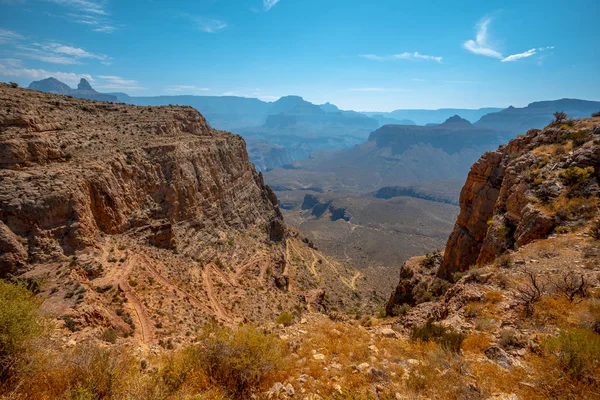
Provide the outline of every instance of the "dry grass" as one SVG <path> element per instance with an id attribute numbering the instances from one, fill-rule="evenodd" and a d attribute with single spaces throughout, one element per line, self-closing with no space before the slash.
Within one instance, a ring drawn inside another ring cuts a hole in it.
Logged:
<path id="1" fill-rule="evenodd" d="M 465 352 L 469 352 L 479 354 L 483 353 L 491 345 L 493 338 L 490 334 L 478 332 L 467 336 L 463 342 L 461 347 Z"/>

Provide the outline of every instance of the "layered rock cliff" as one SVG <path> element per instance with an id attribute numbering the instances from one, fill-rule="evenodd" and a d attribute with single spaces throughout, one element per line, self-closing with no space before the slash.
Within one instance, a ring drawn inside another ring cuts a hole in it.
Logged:
<path id="1" fill-rule="evenodd" d="M 356 290 L 350 281 L 354 273 L 331 262 L 302 242 L 302 237 L 285 227 L 275 195 L 249 160 L 245 142 L 240 136 L 210 128 L 201 114 L 191 107 L 145 107 L 97 102 L 15 88 L 0 83 L 0 276 L 35 282 L 45 300 L 44 312 L 61 320 L 72 335 L 97 336 L 106 329 L 114 329 L 119 335 L 149 344 L 191 340 L 197 327 L 212 319 L 229 324 L 245 321 L 273 321 L 281 312 L 344 306 Z"/>
<path id="2" fill-rule="evenodd" d="M 563 231 L 585 223 L 591 214 L 595 213 L 598 199 L 600 168 L 600 119 L 593 118 L 572 121 L 567 124 L 551 124 L 543 130 L 534 129 L 495 151 L 486 153 L 473 165 L 461 193 L 460 202 L 461 210 L 454 229 L 447 243 L 445 255 L 438 272 L 439 277 L 449 278 L 453 272 L 464 271 L 473 265 L 484 265 L 490 263 L 499 255 L 545 237 L 560 226 Z"/>
<path id="3" fill-rule="evenodd" d="M 453 231 L 448 239 L 443 256 L 436 254 L 410 260 L 403 265 L 399 284 L 387 304 L 387 314 L 393 314 L 394 309 L 405 304 L 412 306 L 429 301 L 434 297 L 442 295 L 451 285 L 461 279 L 468 270 L 493 264 L 497 257 L 509 252 L 516 252 L 532 242 L 548 238 L 551 234 L 577 232 L 584 236 L 586 226 L 598 216 L 600 201 L 600 117 L 593 118 L 565 121 L 551 124 L 543 130 L 533 129 L 494 151 L 485 153 L 472 167 L 460 196 L 460 212 Z"/>
<path id="4" fill-rule="evenodd" d="M 147 226 L 160 225 L 174 236 L 163 244 L 184 251 L 194 247 L 194 237 L 189 237 L 190 227 L 196 232 L 209 232 L 230 227 L 243 229 L 258 227 L 266 237 L 281 240 L 281 232 L 276 232 L 281 219 L 276 203 L 248 160 L 244 141 L 238 136 L 211 130 L 202 116 L 191 108 L 168 108 L 138 109 L 128 106 L 83 102 L 28 92 L 3 89 L 1 93 L 0 125 L 2 129 L 0 144 L 1 165 L 0 218 L 4 235 L 3 247 L 10 249 L 3 256 L 1 275 L 16 272 L 25 262 L 44 262 L 95 245 L 103 234 L 117 234 Z"/>

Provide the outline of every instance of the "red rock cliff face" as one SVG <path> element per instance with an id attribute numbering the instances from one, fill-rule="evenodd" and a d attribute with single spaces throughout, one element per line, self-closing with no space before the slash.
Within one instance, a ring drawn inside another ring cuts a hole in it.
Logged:
<path id="1" fill-rule="evenodd" d="M 279 240 L 283 233 L 281 218 L 275 199 L 249 161 L 244 140 L 239 136 L 211 129 L 196 109 L 180 107 L 161 107 L 149 108 L 84 101 L 1 86 L 0 95 L 0 275 L 14 272 L 29 262 L 44 262 L 86 247 L 95 245 L 104 234 L 119 234 L 127 231 L 148 232 L 150 240 L 161 246 L 174 246 L 181 251 L 191 251 L 205 235 L 230 227 L 238 229 L 259 228 L 266 239 Z"/>
<path id="2" fill-rule="evenodd" d="M 466 270 L 473 265 L 484 265 L 492 262 L 498 255 L 546 236 L 558 226 L 573 227 L 583 224 L 590 208 L 593 212 L 597 208 L 598 178 L 600 170 L 600 118 L 576 120 L 570 125 L 553 124 L 542 130 L 532 130 L 495 151 L 486 153 L 472 167 L 460 196 L 460 213 L 445 250 L 444 257 L 438 272 L 439 277 L 450 278 L 452 273 Z M 578 176 L 569 179 L 570 172 Z"/>

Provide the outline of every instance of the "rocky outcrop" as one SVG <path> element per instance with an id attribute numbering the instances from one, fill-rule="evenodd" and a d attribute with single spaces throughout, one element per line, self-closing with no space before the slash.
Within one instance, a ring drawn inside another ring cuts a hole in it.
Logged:
<path id="1" fill-rule="evenodd" d="M 265 240 L 282 240 L 285 232 L 276 199 L 249 161 L 244 141 L 239 136 L 211 129 L 196 110 L 186 107 L 172 107 L 148 108 L 92 102 L 0 86 L 0 93 L 0 244 L 0 276 L 18 271 L 24 262 L 46 262 L 98 244 L 102 236 L 134 232 L 158 247 L 173 248 L 186 252 L 198 245 L 193 243 L 201 232 L 212 234 L 218 230 L 255 228 L 263 232 Z"/>
<path id="2" fill-rule="evenodd" d="M 545 237 L 559 226 L 570 228 L 583 224 L 596 210 L 598 202 L 598 178 L 600 170 L 600 118 L 575 120 L 567 124 L 553 124 L 542 130 L 534 129 L 495 151 L 486 153 L 472 167 L 460 197 L 461 210 L 454 229 L 447 243 L 445 255 L 438 272 L 439 277 L 450 279 L 453 272 L 466 271 L 471 265 L 484 265 L 492 262 L 499 255 Z"/>
<path id="3" fill-rule="evenodd" d="M 77 89 L 72 89 L 67 85 L 51 77 L 46 79 L 32 82 L 29 86 L 29 89 L 49 93 L 67 95 L 77 98 L 99 101 L 112 102 L 119 102 L 116 95 L 100 93 L 93 89 L 91 85 L 87 80 L 82 78 L 79 83 Z"/>

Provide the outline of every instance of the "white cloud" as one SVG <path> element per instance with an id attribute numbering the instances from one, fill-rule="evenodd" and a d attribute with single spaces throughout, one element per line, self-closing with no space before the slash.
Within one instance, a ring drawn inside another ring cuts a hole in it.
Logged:
<path id="1" fill-rule="evenodd" d="M 13 31 L 5 29 L 0 29 L 0 44 L 6 44 L 11 42 L 21 40 L 25 38 L 21 35 Z"/>
<path id="2" fill-rule="evenodd" d="M 192 85 L 174 85 L 167 88 L 166 87 L 166 91 L 167 93 L 176 94 L 194 94 L 203 93 L 211 90 L 209 88 L 199 87 Z"/>
<path id="3" fill-rule="evenodd" d="M 526 51 L 522 53 L 514 54 L 506 57 L 501 60 L 503 62 L 511 62 L 516 61 L 520 59 L 529 57 L 535 55 L 537 52 L 535 48 Z"/>
<path id="4" fill-rule="evenodd" d="M 475 40 L 469 40 L 463 43 L 464 48 L 471 52 L 475 54 L 501 59 L 503 58 L 502 54 L 496 50 L 492 48 L 488 42 L 488 27 L 492 20 L 491 18 L 485 18 L 477 24 L 478 29 Z"/>
<path id="5" fill-rule="evenodd" d="M 554 46 L 543 47 L 537 48 L 533 48 L 524 52 L 514 54 L 504 57 L 502 53 L 492 48 L 488 41 L 488 28 L 492 20 L 491 18 L 483 18 L 477 25 L 478 29 L 475 40 L 469 40 L 463 43 L 463 47 L 472 53 L 485 56 L 499 59 L 503 62 L 512 62 L 533 56 L 545 50 L 554 49 Z"/>
<path id="6" fill-rule="evenodd" d="M 265 10 L 268 11 L 273 7 L 280 1 L 278 0 L 263 0 L 263 5 Z"/>
<path id="7" fill-rule="evenodd" d="M 4 64 L 0 64 L 0 75 L 33 80 L 38 80 L 53 77 L 69 85 L 75 85 L 83 78 L 89 81 L 94 81 L 91 75 L 87 74 L 78 74 L 66 72 L 52 72 L 40 69 L 15 68 Z"/>
<path id="8" fill-rule="evenodd" d="M 405 52 L 398 54 L 391 55 L 387 55 L 365 54 L 361 55 L 361 57 L 371 60 L 380 61 L 405 60 L 410 60 L 415 61 L 422 60 L 429 61 L 433 61 L 441 63 L 444 57 L 438 56 L 425 55 L 418 52 Z"/>

